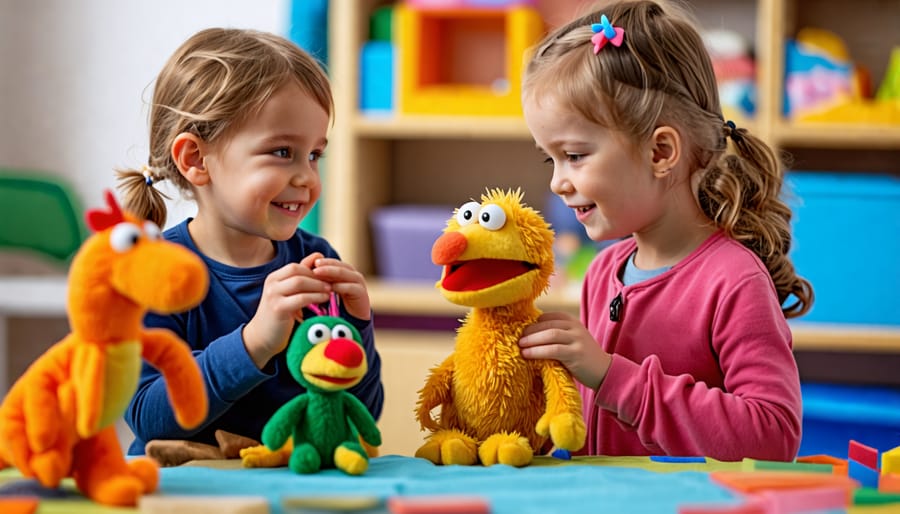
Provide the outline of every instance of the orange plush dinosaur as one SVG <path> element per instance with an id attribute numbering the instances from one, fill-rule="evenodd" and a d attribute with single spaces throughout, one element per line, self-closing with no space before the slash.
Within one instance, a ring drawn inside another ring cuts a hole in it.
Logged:
<path id="1" fill-rule="evenodd" d="M 82 493 L 97 502 L 112 505 L 135 505 L 140 495 L 154 491 L 158 482 L 158 465 L 149 458 L 124 459 L 114 427 L 136 389 L 143 357 L 163 373 L 178 422 L 187 429 L 198 425 L 206 418 L 207 400 L 203 379 L 187 345 L 170 331 L 145 329 L 141 321 L 148 310 L 164 313 L 186 310 L 203 300 L 208 287 L 208 274 L 202 260 L 185 248 L 163 240 L 158 226 L 122 212 L 111 192 L 105 192 L 109 211 L 93 210 L 87 213 L 88 224 L 96 233 L 86 240 L 72 261 L 68 279 L 68 314 L 72 332 L 37 359 L 13 386 L 0 407 L 0 466 L 15 465 L 25 477 L 37 478 L 44 487 L 57 487 L 64 477 L 71 476 Z"/>
<path id="2" fill-rule="evenodd" d="M 434 263 L 444 267 L 441 279 L 436 285 L 446 299 L 456 304 L 472 307 L 458 332 L 454 352 L 431 373 L 419 395 L 417 416 L 422 428 L 433 432 L 415 454 L 438 464 L 506 464 L 516 466 L 526 466 L 549 437 L 559 450 L 579 450 L 585 442 L 585 426 L 582 418 L 580 397 L 570 373 L 558 362 L 549 360 L 524 360 L 516 344 L 524 328 L 535 321 L 540 313 L 533 303 L 547 288 L 554 268 L 552 230 L 537 211 L 523 204 L 522 191 L 504 192 L 495 189 L 482 196 L 482 202 L 469 202 L 458 208 L 431 250 Z M 441 406 L 438 420 L 432 418 L 431 411 Z"/>

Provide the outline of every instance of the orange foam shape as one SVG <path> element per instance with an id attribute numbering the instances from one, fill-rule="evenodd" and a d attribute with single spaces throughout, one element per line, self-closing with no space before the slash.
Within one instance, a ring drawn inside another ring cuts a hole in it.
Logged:
<path id="1" fill-rule="evenodd" d="M 23 496 L 21 497 L 11 496 L 9 497 L 0 498 L 0 512 L 7 514 L 32 514 L 36 512 L 39 505 L 39 498 Z"/>
<path id="2" fill-rule="evenodd" d="M 836 475 L 848 475 L 848 469 L 849 465 L 847 460 L 827 455 L 811 455 L 807 456 L 797 457 L 796 462 L 804 463 L 825 464 L 832 465 L 832 473 Z"/>
<path id="3" fill-rule="evenodd" d="M 740 492 L 752 493 L 769 490 L 790 489 L 798 489 L 816 487 L 843 487 L 850 491 L 859 487 L 859 482 L 846 476 L 833 474 L 792 472 L 783 472 L 777 471 L 765 472 L 716 471 L 709 474 L 712 480 L 724 486 Z"/>

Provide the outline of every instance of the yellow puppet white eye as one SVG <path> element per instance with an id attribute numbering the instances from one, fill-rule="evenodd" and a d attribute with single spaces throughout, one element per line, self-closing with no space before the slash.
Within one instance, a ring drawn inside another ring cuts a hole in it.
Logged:
<path id="1" fill-rule="evenodd" d="M 307 329 L 307 339 L 310 344 L 316 344 L 330 340 L 332 333 L 328 326 L 322 323 L 315 323 Z"/>
<path id="2" fill-rule="evenodd" d="M 458 208 L 456 215 L 456 221 L 461 226 L 466 226 L 476 221 L 480 208 L 480 204 L 474 201 L 470 201 Z"/>
<path id="3" fill-rule="evenodd" d="M 478 215 L 478 223 L 484 228 L 488 230 L 495 231 L 500 229 L 506 224 L 506 213 L 499 205 L 493 204 L 488 204 L 482 207 Z"/>
<path id="4" fill-rule="evenodd" d="M 131 249 L 139 240 L 142 234 L 140 228 L 135 224 L 128 222 L 118 223 L 110 232 L 110 245 L 112 249 L 118 253 L 123 253 Z"/>
<path id="5" fill-rule="evenodd" d="M 162 233 L 158 225 L 153 222 L 149 221 L 145 221 L 143 228 L 146 235 L 148 239 L 153 240 L 158 240 L 162 238 Z"/>
<path id="6" fill-rule="evenodd" d="M 340 324 L 336 324 L 331 330 L 331 335 L 333 339 L 353 339 L 352 331 L 348 326 Z"/>

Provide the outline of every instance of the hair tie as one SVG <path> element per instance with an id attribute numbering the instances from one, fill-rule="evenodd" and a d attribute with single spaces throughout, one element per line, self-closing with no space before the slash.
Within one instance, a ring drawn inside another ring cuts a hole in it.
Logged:
<path id="1" fill-rule="evenodd" d="M 728 120 L 724 123 L 728 129 L 728 135 L 734 143 L 739 143 L 743 141 L 743 137 L 738 131 L 738 129 L 733 121 Z"/>
<path id="2" fill-rule="evenodd" d="M 621 47 L 624 37 L 624 29 L 612 25 L 605 14 L 601 16 L 601 23 L 595 23 L 590 26 L 594 34 L 591 39 L 593 45 L 593 53 L 596 55 L 607 43 L 611 43 L 617 47 Z"/>
<path id="3" fill-rule="evenodd" d="M 154 180 L 152 170 L 148 165 L 143 165 L 141 168 L 141 172 L 145 179 L 145 184 L 152 187 Z"/>

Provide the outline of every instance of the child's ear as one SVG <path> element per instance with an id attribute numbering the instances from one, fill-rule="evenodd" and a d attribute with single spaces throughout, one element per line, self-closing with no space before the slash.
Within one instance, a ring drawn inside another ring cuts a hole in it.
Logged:
<path id="1" fill-rule="evenodd" d="M 180 173 L 191 183 L 196 186 L 202 186 L 209 182 L 209 176 L 205 168 L 204 161 L 204 154 L 205 142 L 198 136 L 188 132 L 182 132 L 176 136 L 172 144 L 172 157 Z"/>
<path id="2" fill-rule="evenodd" d="M 651 164 L 655 175 L 660 176 L 668 175 L 675 168 L 679 161 L 682 147 L 679 133 L 672 126 L 660 126 L 655 129 L 651 137 Z"/>

